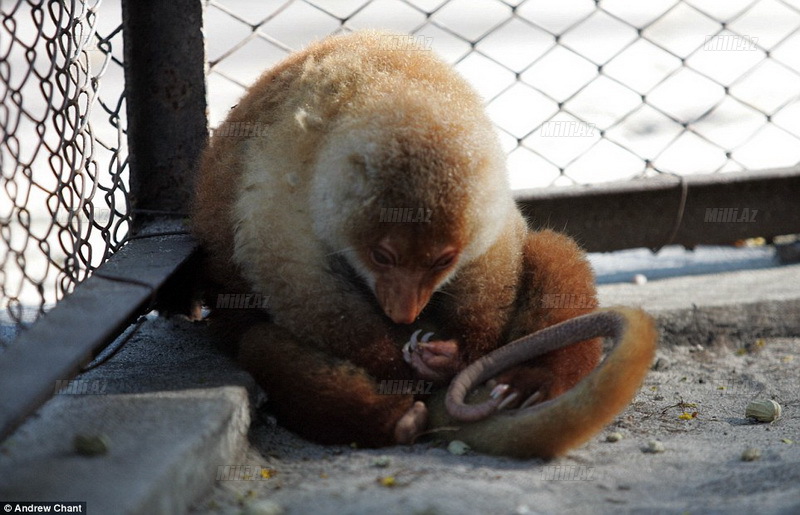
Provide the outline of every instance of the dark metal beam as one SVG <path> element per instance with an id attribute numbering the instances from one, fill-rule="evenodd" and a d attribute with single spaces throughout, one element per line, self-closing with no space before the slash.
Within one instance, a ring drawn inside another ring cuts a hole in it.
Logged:
<path id="1" fill-rule="evenodd" d="M 68 380 L 76 375 L 80 367 L 106 346 L 140 314 L 151 305 L 159 288 L 188 261 L 198 245 L 189 235 L 174 234 L 166 236 L 154 236 L 132 240 L 115 254 L 94 273 L 14 341 L 0 356 L 0 438 L 4 438 L 31 413 L 53 395 L 58 380 Z"/>
<path id="2" fill-rule="evenodd" d="M 588 251 L 610 251 L 636 247 L 657 248 L 669 243 L 680 244 L 690 248 L 699 244 L 728 244 L 741 239 L 753 237 L 771 238 L 779 235 L 800 233 L 800 168 L 685 176 L 683 186 L 680 179 L 671 176 L 587 186 L 520 191 L 516 193 L 517 202 L 533 228 L 549 227 L 570 234 Z M 684 186 L 686 193 L 685 206 L 678 226 L 680 203 Z"/>
<path id="3" fill-rule="evenodd" d="M 134 233 L 155 214 L 171 213 L 186 213 L 193 191 L 193 179 L 199 156 L 208 136 L 206 114 L 205 57 L 203 30 L 203 3 L 197 0 L 122 0 L 127 119 L 131 192 L 130 198 L 134 219 Z"/>

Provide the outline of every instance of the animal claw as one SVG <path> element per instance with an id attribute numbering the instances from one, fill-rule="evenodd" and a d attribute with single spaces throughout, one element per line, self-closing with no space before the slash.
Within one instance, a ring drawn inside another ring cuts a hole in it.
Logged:
<path id="1" fill-rule="evenodd" d="M 504 409 L 510 404 L 518 397 L 518 393 L 517 392 L 513 392 L 507 397 L 497 406 L 497 410 L 502 410 Z"/>
<path id="2" fill-rule="evenodd" d="M 494 387 L 489 396 L 493 399 L 497 399 L 506 393 L 509 388 L 509 384 L 499 384 Z"/>
<path id="3" fill-rule="evenodd" d="M 422 336 L 421 342 L 426 343 L 428 342 L 433 335 L 435 333 L 431 332 L 429 332 Z"/>
<path id="4" fill-rule="evenodd" d="M 510 393 L 506 398 L 501 398 L 506 395 L 510 389 L 510 385 L 506 384 L 497 384 L 490 393 L 490 397 L 495 400 L 502 399 L 497 406 L 496 410 L 506 409 L 509 405 L 517 399 L 519 393 L 515 392 Z"/>
<path id="5" fill-rule="evenodd" d="M 518 409 L 523 409 L 531 406 L 537 403 L 543 395 L 541 391 L 537 391 L 526 399 L 523 403 Z"/>
<path id="6" fill-rule="evenodd" d="M 496 384 L 490 393 L 490 397 L 496 400 L 501 398 L 506 395 L 510 388 L 509 384 Z M 542 391 L 538 391 L 531 395 L 520 405 L 518 409 L 522 409 L 527 408 L 539 402 L 543 395 Z M 518 398 L 518 392 L 514 392 L 501 400 L 496 409 L 499 410 L 507 408 L 514 400 Z"/>
<path id="7" fill-rule="evenodd" d="M 416 351 L 419 343 L 418 336 L 422 331 L 421 329 L 417 329 L 411 336 L 408 342 L 405 343 L 402 349 L 404 360 L 408 363 L 412 361 L 411 353 Z"/>

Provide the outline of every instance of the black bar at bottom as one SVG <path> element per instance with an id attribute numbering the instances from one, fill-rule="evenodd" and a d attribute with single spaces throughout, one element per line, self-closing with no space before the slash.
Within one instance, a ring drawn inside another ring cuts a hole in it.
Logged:
<path id="1" fill-rule="evenodd" d="M 71 501 L 57 502 L 27 501 L 4 501 L 0 500 L 0 513 L 62 513 L 74 513 L 87 514 L 87 502 L 82 502 Z"/>

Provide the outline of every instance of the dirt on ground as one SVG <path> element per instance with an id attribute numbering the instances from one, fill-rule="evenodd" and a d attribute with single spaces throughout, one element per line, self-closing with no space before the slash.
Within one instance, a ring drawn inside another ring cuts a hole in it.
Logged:
<path id="1" fill-rule="evenodd" d="M 373 450 L 311 444 L 282 428 L 263 410 L 256 414 L 250 434 L 251 447 L 245 460 L 203 500 L 196 504 L 192 513 L 303 514 L 396 514 L 661 513 L 717 513 L 800 514 L 800 396 L 798 339 L 760 339 L 734 342 L 729 347 L 706 348 L 682 345 L 661 348 L 651 372 L 631 405 L 590 442 L 554 461 L 504 459 L 470 452 L 454 455 L 444 446 L 430 443 Z M 778 401 L 783 415 L 772 423 L 758 423 L 744 415 L 749 402 L 760 399 Z M 607 441 L 616 432 L 619 441 Z"/>

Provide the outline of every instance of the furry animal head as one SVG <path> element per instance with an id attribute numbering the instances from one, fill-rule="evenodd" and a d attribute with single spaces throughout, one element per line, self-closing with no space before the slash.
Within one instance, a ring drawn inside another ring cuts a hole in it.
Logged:
<path id="1" fill-rule="evenodd" d="M 317 160 L 312 205 L 315 234 L 333 251 L 348 250 L 345 254 L 351 265 L 372 289 L 386 314 L 397 323 L 410 323 L 416 318 L 434 292 L 456 273 L 459 267 L 483 254 L 496 240 L 514 205 L 507 182 L 504 155 L 478 97 L 454 73 L 449 79 L 459 81 L 460 91 L 411 88 L 369 96 L 342 111 L 328 132 Z"/>

